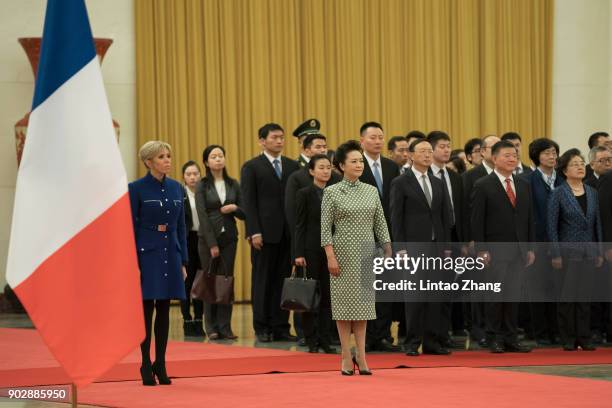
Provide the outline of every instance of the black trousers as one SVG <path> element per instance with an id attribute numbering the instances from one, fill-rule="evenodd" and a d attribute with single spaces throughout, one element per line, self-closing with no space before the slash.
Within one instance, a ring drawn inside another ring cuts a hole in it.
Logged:
<path id="1" fill-rule="evenodd" d="M 290 251 L 290 239 L 286 231 L 283 238 L 279 243 L 265 243 L 260 251 L 252 249 L 252 260 L 254 264 L 252 275 L 253 328 L 256 334 L 269 334 L 284 335 L 289 334 L 288 312 L 281 309 L 280 304 L 281 295 L 284 278 L 289 276 L 291 268 Z"/>
<path id="2" fill-rule="evenodd" d="M 208 336 L 214 333 L 228 336 L 233 334 L 231 327 L 231 320 L 233 309 L 233 305 L 229 304 L 210 304 L 203 301 L 203 306 L 205 329 Z M 225 237 L 223 233 L 217 238 L 220 254 L 228 274 L 233 276 L 234 267 L 237 248 L 237 242 L 235 238 Z M 203 238 L 199 240 L 199 252 L 205 274 L 210 267 L 212 259 L 210 249 Z"/>
<path id="3" fill-rule="evenodd" d="M 591 303 L 584 300 L 589 298 L 589 294 L 592 289 L 593 279 L 593 273 L 596 269 L 593 260 L 583 258 L 579 259 L 569 259 L 563 258 L 563 272 L 564 276 L 561 300 L 557 306 L 558 312 L 557 311 L 559 329 L 561 340 L 563 344 L 573 344 L 577 342 L 581 344 L 590 343 L 591 335 L 590 327 L 591 325 Z"/>
<path id="4" fill-rule="evenodd" d="M 194 314 L 193 319 L 197 319 L 202 320 L 203 316 L 203 301 L 191 298 L 191 291 L 197 270 L 201 268 L 200 258 L 198 251 L 198 235 L 197 231 L 189 231 L 187 238 L 187 243 L 189 259 L 189 263 L 187 266 L 187 277 L 185 281 L 185 286 L 186 296 L 185 300 L 181 300 L 181 310 L 184 321 L 193 320 L 190 310 L 191 304 L 193 304 Z"/>
<path id="5" fill-rule="evenodd" d="M 502 282 L 504 296 L 509 296 L 503 301 L 498 300 L 485 303 L 484 307 L 486 323 L 487 335 L 490 340 L 503 344 L 510 344 L 518 341 L 518 329 L 519 307 L 518 298 L 513 298 L 520 296 L 520 275 L 524 268 L 524 259 L 518 254 L 513 260 L 495 260 L 495 255 L 493 255 L 493 263 L 489 268 L 489 272 L 491 277 L 494 282 Z"/>
<path id="6" fill-rule="evenodd" d="M 142 365 L 146 366 L 151 364 L 150 352 L 151 336 L 153 321 L 153 312 L 155 309 L 155 323 L 154 327 L 155 341 L 155 354 L 156 362 L 163 365 L 165 362 L 165 357 L 169 331 L 169 310 L 170 300 L 166 299 L 164 300 L 143 300 L 144 319 L 145 323 L 146 336 L 141 345 Z"/>
<path id="7" fill-rule="evenodd" d="M 305 256 L 307 264 L 307 277 L 318 280 L 321 297 L 319 310 L 315 312 L 308 312 L 302 313 L 302 325 L 306 341 L 309 346 L 316 346 L 317 344 L 330 345 L 332 327 L 330 289 L 330 280 L 326 256 L 321 247 L 314 250 L 306 250 Z"/>

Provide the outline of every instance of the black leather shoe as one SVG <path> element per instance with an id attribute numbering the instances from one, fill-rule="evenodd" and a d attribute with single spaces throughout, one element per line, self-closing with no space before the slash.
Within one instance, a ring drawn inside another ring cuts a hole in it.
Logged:
<path id="1" fill-rule="evenodd" d="M 418 350 L 418 346 L 407 346 L 405 350 L 405 354 L 408 356 L 419 356 L 420 354 Z"/>
<path id="2" fill-rule="evenodd" d="M 329 345 L 325 344 L 319 344 L 319 347 L 327 354 L 337 354 L 337 350 Z"/>
<path id="3" fill-rule="evenodd" d="M 566 343 L 568 344 L 564 344 L 562 348 L 565 351 L 576 351 L 577 349 L 577 347 L 572 343 Z"/>
<path id="4" fill-rule="evenodd" d="M 309 345 L 308 348 L 308 353 L 318 353 L 318 346 L 314 345 Z"/>
<path id="5" fill-rule="evenodd" d="M 497 342 L 491 342 L 489 348 L 492 354 L 493 353 L 504 353 L 505 351 L 504 347 L 499 343 Z"/>
<path id="6" fill-rule="evenodd" d="M 398 346 L 396 346 L 391 343 L 386 339 L 381 339 L 376 345 L 376 350 L 386 352 L 398 352 L 402 349 Z"/>
<path id="7" fill-rule="evenodd" d="M 505 344 L 505 350 L 508 352 L 523 353 L 527 353 L 532 351 L 531 347 L 528 346 L 519 342 L 515 342 L 513 343 Z"/>
<path id="8" fill-rule="evenodd" d="M 451 351 L 446 348 L 439 346 L 441 347 L 429 348 L 423 348 L 423 354 L 438 355 L 450 355 Z"/>
<path id="9" fill-rule="evenodd" d="M 298 338 L 289 334 L 275 334 L 271 336 L 271 341 L 285 341 L 294 342 L 298 340 Z"/>
<path id="10" fill-rule="evenodd" d="M 271 341 L 270 335 L 267 333 L 259 333 L 261 334 L 256 334 L 256 338 L 258 342 L 266 343 Z"/>
<path id="11" fill-rule="evenodd" d="M 199 319 L 194 319 L 193 321 L 193 325 L 194 335 L 198 337 L 205 337 L 206 335 L 203 326 L 203 320 Z"/>
<path id="12" fill-rule="evenodd" d="M 551 346 L 552 344 L 551 340 L 547 338 L 540 338 L 536 340 L 537 345 L 542 346 Z"/>
<path id="13" fill-rule="evenodd" d="M 490 345 L 486 338 L 480 338 L 482 339 L 478 340 L 478 345 L 482 348 L 489 348 L 490 346 Z"/>
<path id="14" fill-rule="evenodd" d="M 195 336 L 194 324 L 194 320 L 184 320 L 183 326 L 184 332 L 184 336 L 186 337 L 190 337 Z"/>
<path id="15" fill-rule="evenodd" d="M 593 344 L 589 343 L 581 343 L 580 346 L 583 351 L 595 351 L 596 349 L 596 348 Z"/>
<path id="16" fill-rule="evenodd" d="M 297 341 L 298 344 L 297 345 L 302 347 L 307 346 L 307 342 L 305 338 L 299 338 Z"/>
<path id="17" fill-rule="evenodd" d="M 156 362 L 152 364 L 152 371 L 155 376 L 156 376 L 158 381 L 160 385 L 170 385 L 171 381 L 166 372 L 165 364 Z"/>
<path id="18" fill-rule="evenodd" d="M 140 367 L 140 371 L 143 385 L 148 386 L 153 386 L 157 385 L 152 369 L 150 361 L 148 364 L 144 364 Z"/>
<path id="19" fill-rule="evenodd" d="M 440 341 L 440 345 L 442 348 L 451 349 L 455 348 L 456 346 L 455 342 L 451 339 L 449 338 Z"/>

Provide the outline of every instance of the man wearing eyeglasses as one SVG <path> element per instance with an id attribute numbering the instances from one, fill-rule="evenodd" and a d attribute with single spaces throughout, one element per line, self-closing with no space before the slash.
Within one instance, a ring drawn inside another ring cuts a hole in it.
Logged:
<path id="1" fill-rule="evenodd" d="M 592 147 L 589 153 L 589 157 L 590 165 L 593 171 L 591 175 L 585 179 L 585 183 L 596 189 L 598 188 L 599 180 L 602 175 L 612 169 L 612 153 L 609 148 L 603 145 Z"/>

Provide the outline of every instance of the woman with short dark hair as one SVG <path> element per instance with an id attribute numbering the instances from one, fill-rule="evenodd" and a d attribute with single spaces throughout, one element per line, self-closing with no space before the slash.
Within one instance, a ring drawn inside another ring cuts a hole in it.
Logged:
<path id="1" fill-rule="evenodd" d="M 585 162 L 578 149 L 570 149 L 559 158 L 557 166 L 557 174 L 563 176 L 567 181 L 552 191 L 548 204 L 547 230 L 551 242 L 552 264 L 554 269 L 561 270 L 564 274 L 563 286 L 561 294 L 561 301 L 558 305 L 558 322 L 564 350 L 571 351 L 579 347 L 588 352 L 595 349 L 590 340 L 590 303 L 584 300 L 588 297 L 594 268 L 602 265 L 603 261 L 600 246 L 592 243 L 601 241 L 602 233 L 597 191 L 583 182 L 585 175 Z"/>

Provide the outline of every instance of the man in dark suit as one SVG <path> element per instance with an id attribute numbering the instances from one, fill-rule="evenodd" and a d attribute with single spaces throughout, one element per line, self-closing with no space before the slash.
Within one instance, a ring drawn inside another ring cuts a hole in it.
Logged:
<path id="1" fill-rule="evenodd" d="M 603 179 L 604 174 L 609 173 L 612 166 L 612 154 L 606 145 L 598 145 L 590 149 L 589 156 L 591 174 L 585 178 L 584 183 L 594 188 L 599 191 L 600 183 Z M 602 302 L 591 302 L 591 326 L 593 333 L 593 341 L 596 343 L 601 343 L 603 338 L 603 334 L 607 332 L 609 339 L 612 339 L 612 332 L 609 330 L 611 326 L 610 322 L 610 304 Z M 604 265 L 596 269 L 603 276 L 608 265 Z M 600 211 L 602 214 L 609 209 L 600 207 Z M 606 190 L 602 194 L 607 195 Z M 602 137 L 601 140 L 608 140 Z"/>
<path id="2" fill-rule="evenodd" d="M 475 183 L 472 196 L 471 237 L 475 242 L 475 246 L 478 257 L 484 260 L 488 266 L 487 275 L 496 278 L 495 282 L 503 282 L 504 296 L 518 296 L 520 292 L 520 273 L 524 267 L 533 264 L 535 257 L 532 246 L 535 239 L 530 187 L 526 181 L 513 175 L 513 171 L 518 163 L 518 154 L 513 144 L 507 141 L 500 141 L 493 146 L 492 155 L 495 167 L 494 172 L 482 178 Z M 485 304 L 485 314 L 487 322 L 487 334 L 491 340 L 490 349 L 492 353 L 515 352 L 527 352 L 531 349 L 518 341 L 518 303 L 505 298 L 506 302 L 490 302 Z M 507 248 L 501 249 L 487 245 L 492 242 L 506 243 Z"/>
<path id="3" fill-rule="evenodd" d="M 291 267 L 290 253 L 291 245 L 291 237 L 284 213 L 285 186 L 290 175 L 300 168 L 296 162 L 281 155 L 284 145 L 284 131 L 280 125 L 270 122 L 259 129 L 259 140 L 263 150 L 262 154 L 248 161 L 243 165 L 241 173 L 241 184 L 246 220 L 247 236 L 251 245 L 253 266 L 252 286 L 253 320 L 254 329 L 258 340 L 264 342 L 275 340 L 296 340 L 289 334 L 288 313 L 280 309 L 280 300 L 284 276 L 289 276 Z"/>
<path id="4" fill-rule="evenodd" d="M 381 125 L 376 122 L 365 122 L 360 129 L 360 140 L 364 155 L 364 170 L 360 180 L 377 188 L 382 204 L 389 232 L 391 231 L 389 202 L 390 198 L 390 188 L 392 180 L 399 175 L 399 168 L 393 161 L 381 155 L 384 145 L 384 133 Z M 378 302 L 376 306 L 377 319 L 369 321 L 367 325 L 366 341 L 368 350 L 391 351 L 399 351 L 399 347 L 393 346 L 390 331 L 392 320 L 392 303 Z"/>
<path id="5" fill-rule="evenodd" d="M 518 161 L 517 166 L 512 173 L 518 176 L 524 175 L 526 176 L 534 171 L 527 165 L 521 162 L 521 154 L 522 138 L 518 133 L 514 132 L 508 132 L 502 135 L 501 140 L 507 141 L 513 144 L 517 151 L 518 157 Z"/>
<path id="6" fill-rule="evenodd" d="M 469 242 L 473 241 L 470 230 L 471 208 L 472 193 L 473 187 L 477 180 L 493 172 L 494 166 L 491 152 L 494 144 L 501 140 L 495 135 L 488 135 L 482 139 L 479 155 L 481 156 L 481 163 L 477 166 L 464 173 L 462 176 L 464 200 L 463 207 L 464 212 L 463 219 L 463 237 L 464 241 Z M 470 304 L 471 312 L 468 316 L 472 318 L 466 325 L 469 329 L 471 338 L 479 343 L 480 346 L 486 348 L 488 345 L 485 333 L 485 329 L 484 306 L 482 302 L 473 302 Z"/>
<path id="7" fill-rule="evenodd" d="M 588 142 L 589 151 L 590 150 L 597 146 L 605 146 L 610 147 L 610 137 L 608 133 L 603 131 L 599 131 L 590 135 Z M 586 171 L 585 180 L 589 179 L 593 173 L 593 168 L 589 163 L 586 167 Z"/>
<path id="8" fill-rule="evenodd" d="M 414 140 L 409 147 L 413 160 L 411 168 L 391 183 L 391 198 L 390 207 L 394 240 L 398 243 L 414 243 L 430 256 L 441 255 L 434 241 L 444 244 L 449 242 L 450 236 L 451 213 L 448 198 L 443 182 L 428 171 L 432 159 L 433 151 L 430 142 L 424 139 Z M 412 301 L 405 303 L 406 325 L 406 354 L 410 356 L 419 356 L 418 349 L 422 342 L 424 353 L 445 355 L 451 352 L 441 344 L 448 340 L 440 334 L 446 331 L 448 337 L 448 326 L 441 317 L 441 303 L 433 302 Z M 422 252 L 409 246 L 407 256 L 419 256 L 411 251 Z"/>
<path id="9" fill-rule="evenodd" d="M 429 134 L 427 139 L 431 143 L 433 150 L 433 160 L 429 172 L 442 181 L 448 198 L 449 208 L 451 212 L 450 217 L 450 237 L 449 242 L 456 243 L 453 247 L 453 256 L 460 256 L 463 249 L 464 252 L 468 249 L 464 246 L 463 233 L 463 186 L 461 176 L 455 172 L 447 168 L 446 165 L 450 160 L 451 148 L 451 139 L 445 132 L 439 131 L 434 131 Z M 463 330 L 465 322 L 463 316 L 469 312 L 469 308 L 465 307 L 462 303 L 446 303 L 442 305 L 441 322 L 441 326 L 446 328 L 440 333 L 442 345 L 447 348 L 452 348 L 454 344 L 448 330 L 452 327 L 456 330 Z"/>
<path id="10" fill-rule="evenodd" d="M 598 185 L 598 192 L 600 215 L 603 235 L 602 240 L 604 244 L 605 257 L 609 264 L 602 267 L 609 268 L 612 261 L 612 170 L 601 176 Z M 594 321 L 595 334 L 600 334 L 607 333 L 607 339 L 608 343 L 612 342 L 612 304 L 607 303 L 603 310 L 594 310 L 595 314 L 592 318 Z"/>
<path id="11" fill-rule="evenodd" d="M 612 169 L 612 153 L 608 147 L 603 145 L 592 147 L 588 154 L 590 164 L 592 171 L 590 175 L 585 178 L 584 182 L 597 190 L 600 177 L 605 173 Z"/>

